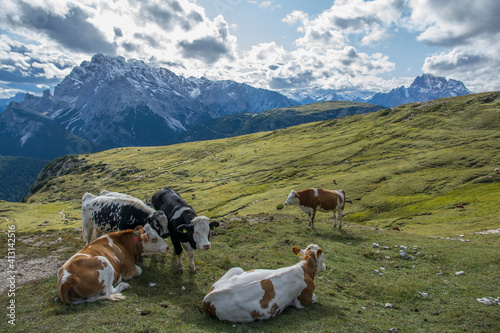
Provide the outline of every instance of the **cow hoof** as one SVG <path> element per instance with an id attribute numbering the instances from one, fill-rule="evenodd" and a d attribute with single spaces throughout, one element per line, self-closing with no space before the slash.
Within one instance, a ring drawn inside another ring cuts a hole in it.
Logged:
<path id="1" fill-rule="evenodd" d="M 194 274 L 198 271 L 195 269 L 194 270 L 190 270 L 190 274 Z"/>
<path id="2" fill-rule="evenodd" d="M 179 274 L 183 274 L 184 272 L 184 270 L 182 269 L 178 269 L 177 272 Z"/>

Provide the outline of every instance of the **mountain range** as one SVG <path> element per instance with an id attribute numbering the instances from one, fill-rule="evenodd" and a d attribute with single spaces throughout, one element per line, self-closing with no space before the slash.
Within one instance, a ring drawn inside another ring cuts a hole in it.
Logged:
<path id="1" fill-rule="evenodd" d="M 221 138 L 287 127 L 307 122 L 337 118 L 358 113 L 373 112 L 382 108 L 413 102 L 426 101 L 437 98 L 463 95 L 471 93 L 460 81 L 425 74 L 416 78 L 409 88 L 400 87 L 387 93 L 371 95 L 367 92 L 352 92 L 348 95 L 331 90 L 301 91 L 284 95 L 277 92 L 258 88 L 228 80 L 212 81 L 205 78 L 182 77 L 164 68 L 153 67 L 141 61 L 97 54 L 89 61 L 84 61 L 56 86 L 53 95 L 47 89 L 41 97 L 28 94 L 18 94 L 12 98 L 0 100 L 0 156 L 23 156 L 39 159 L 32 161 L 33 165 L 42 164 L 57 157 L 70 154 L 84 154 L 123 146 L 156 146 L 188 141 Z M 363 103 L 344 102 L 351 99 Z M 331 102 L 308 105 L 301 104 L 323 102 Z M 12 161 L 6 160 L 6 165 Z"/>
<path id="2" fill-rule="evenodd" d="M 447 80 L 446 78 L 436 76 L 429 74 L 424 74 L 415 79 L 408 89 L 403 86 L 394 89 L 387 93 L 377 93 L 365 102 L 381 105 L 389 108 L 400 105 L 418 102 L 425 102 L 436 99 L 441 98 L 453 97 L 471 94 L 472 92 L 466 88 L 464 84 L 460 81 L 452 79 Z"/>
<path id="3" fill-rule="evenodd" d="M 431 74 L 424 74 L 415 78 L 411 85 L 407 88 L 403 86 L 393 89 L 389 92 L 385 93 L 375 93 L 368 91 L 354 91 L 346 92 L 338 90 L 311 88 L 288 91 L 284 94 L 290 98 L 295 100 L 301 104 L 328 101 L 339 101 L 346 100 L 362 102 L 383 106 L 387 108 L 417 102 L 424 102 L 440 98 L 455 97 L 473 93 L 460 81 L 452 79 L 447 80 L 445 77 L 435 76 Z"/>
<path id="4" fill-rule="evenodd" d="M 185 142 L 207 140 L 226 138 L 265 131 L 272 131 L 305 123 L 318 121 L 329 120 L 348 116 L 356 114 L 361 114 L 374 112 L 384 108 L 381 106 L 359 102 L 345 101 L 327 101 L 323 102 L 269 110 L 258 113 L 250 113 L 246 112 L 213 119 L 199 125 L 195 126 L 180 134 L 177 139 L 181 142 Z"/>
<path id="5" fill-rule="evenodd" d="M 183 78 L 166 69 L 152 67 L 141 61 L 135 60 L 126 60 L 121 57 L 111 57 L 98 54 L 74 68 L 70 74 L 55 88 L 53 97 L 47 89 L 41 98 L 27 94 L 22 103 L 12 102 L 0 116 L 0 138 L 4 143 L 0 149 L 0 155 L 16 155 L 38 157 L 43 153 L 45 158 L 49 159 L 70 153 L 83 153 L 123 146 L 140 146 L 163 145 L 174 141 L 178 134 L 193 126 L 214 118 L 242 112 L 258 112 L 274 108 L 294 106 L 299 103 L 273 91 L 256 88 L 232 81 L 213 81 L 203 78 Z"/>

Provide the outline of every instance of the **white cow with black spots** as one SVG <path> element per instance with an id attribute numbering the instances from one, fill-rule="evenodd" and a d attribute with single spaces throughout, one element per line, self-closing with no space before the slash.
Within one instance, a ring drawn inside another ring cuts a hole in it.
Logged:
<path id="1" fill-rule="evenodd" d="M 111 195 L 107 194 L 96 196 L 86 192 L 82 198 L 82 226 L 86 243 L 90 243 L 92 232 L 94 228 L 98 231 L 98 235 L 102 231 L 108 232 L 113 231 L 132 229 L 137 226 L 149 223 L 154 230 L 163 238 L 168 236 L 168 221 L 163 211 L 158 211 L 148 206 L 143 201 L 124 194 L 116 195 Z"/>

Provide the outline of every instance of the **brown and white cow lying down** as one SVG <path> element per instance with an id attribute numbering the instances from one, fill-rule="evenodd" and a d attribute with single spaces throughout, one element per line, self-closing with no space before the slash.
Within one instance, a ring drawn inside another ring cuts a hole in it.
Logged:
<path id="1" fill-rule="evenodd" d="M 291 248 L 294 253 L 303 257 L 300 262 L 292 266 L 274 270 L 261 269 L 244 272 L 242 268 L 236 267 L 231 269 L 211 287 L 202 304 L 203 310 L 219 320 L 235 322 L 248 322 L 273 318 L 280 314 L 287 306 L 292 305 L 299 309 L 316 302 L 316 296 L 313 292 L 315 288 L 313 280 L 316 274 L 326 270 L 323 260 L 323 252 L 317 245 L 311 244 L 304 251 L 298 247 Z"/>
<path id="2" fill-rule="evenodd" d="M 128 230 L 110 233 L 95 240 L 70 258 L 58 271 L 58 284 L 57 293 L 60 300 L 66 304 L 77 304 L 105 299 L 114 301 L 124 299 L 121 291 L 129 289 L 130 285 L 121 280 L 128 280 L 141 274 L 142 270 L 136 263 L 142 255 L 150 255 L 158 252 L 165 253 L 168 249 L 167 245 L 150 226 L 146 225 L 145 227 L 139 226 L 134 230 Z"/>
<path id="3" fill-rule="evenodd" d="M 285 203 L 285 206 L 294 205 L 298 207 L 309 216 L 309 227 L 314 229 L 314 221 L 315 215 L 317 210 L 324 212 L 333 211 L 334 221 L 334 228 L 337 226 L 337 220 L 336 213 L 337 211 L 339 222 L 339 229 L 342 229 L 342 217 L 345 204 L 345 194 L 344 190 L 330 190 L 319 188 L 317 189 L 312 188 L 296 192 L 293 189 L 290 193 Z"/>

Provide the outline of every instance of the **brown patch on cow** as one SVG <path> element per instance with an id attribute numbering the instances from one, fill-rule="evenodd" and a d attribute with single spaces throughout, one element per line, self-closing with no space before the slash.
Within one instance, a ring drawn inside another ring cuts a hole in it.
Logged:
<path id="1" fill-rule="evenodd" d="M 314 281 L 314 277 L 317 270 L 317 266 L 313 259 L 313 258 L 317 260 L 316 253 L 311 251 L 307 251 L 303 258 L 304 263 L 302 267 L 304 271 L 304 282 L 306 283 L 306 287 L 302 291 L 300 295 L 297 298 L 302 306 L 307 306 L 313 303 L 312 296 L 315 288 Z"/>
<path id="2" fill-rule="evenodd" d="M 265 315 L 261 313 L 256 310 L 254 310 L 251 312 L 251 316 L 254 318 L 259 318 L 264 316 Z"/>
<path id="3" fill-rule="evenodd" d="M 143 242 L 146 243 L 150 242 L 149 241 L 149 236 L 147 234 L 143 234 L 141 237 Z"/>
<path id="4" fill-rule="evenodd" d="M 264 294 L 260 302 L 262 308 L 265 309 L 270 306 L 269 305 L 273 298 L 274 300 L 275 294 L 274 287 L 272 281 L 268 279 L 265 279 L 260 281 L 263 291 L 264 289 Z"/>
<path id="5" fill-rule="evenodd" d="M 215 307 L 211 302 L 203 302 L 202 305 L 203 310 L 207 313 L 211 315 L 212 317 L 217 318 L 216 312 L 216 308 Z"/>
<path id="6" fill-rule="evenodd" d="M 276 316 L 279 315 L 281 311 L 277 303 L 276 303 L 271 307 L 271 311 L 269 312 L 271 316 L 271 318 Z"/>
<path id="7" fill-rule="evenodd" d="M 213 291 L 215 288 L 216 287 L 212 286 L 211 287 L 208 292 L 207 294 Z"/>
<path id="8" fill-rule="evenodd" d="M 252 272 L 256 270 L 254 269 L 250 269 L 252 270 L 248 270 L 247 272 Z"/>

